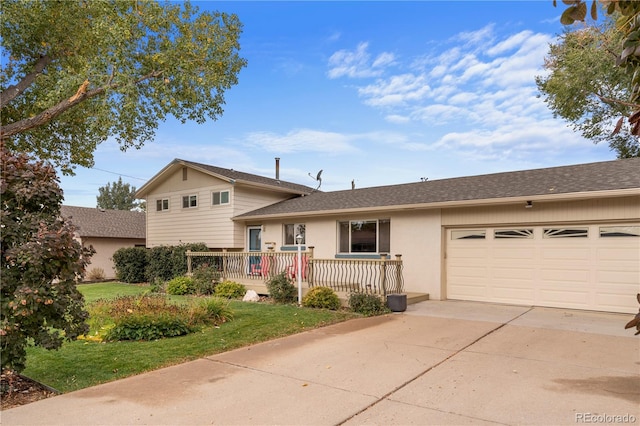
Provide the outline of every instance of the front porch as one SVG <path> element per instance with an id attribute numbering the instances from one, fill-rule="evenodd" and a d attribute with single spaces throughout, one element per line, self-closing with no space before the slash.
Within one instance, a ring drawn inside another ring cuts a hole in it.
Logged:
<path id="1" fill-rule="evenodd" d="M 186 252 L 189 275 L 197 265 L 207 264 L 216 268 L 222 281 L 231 280 L 242 284 L 249 290 L 253 290 L 260 294 L 268 294 L 266 282 L 276 275 L 284 273 L 297 285 L 299 280 L 303 295 L 312 287 L 321 286 L 328 287 L 336 292 L 344 304 L 352 293 L 364 293 L 375 294 L 385 298 L 390 294 L 407 294 L 407 304 L 428 300 L 429 294 L 404 293 L 401 255 L 396 255 L 394 259 L 388 259 L 386 254 L 377 259 L 319 259 L 314 257 L 314 248 L 309 246 L 307 250 L 296 252 L 278 252 L 274 251 L 258 252 L 234 252 L 225 250 L 213 252 Z"/>

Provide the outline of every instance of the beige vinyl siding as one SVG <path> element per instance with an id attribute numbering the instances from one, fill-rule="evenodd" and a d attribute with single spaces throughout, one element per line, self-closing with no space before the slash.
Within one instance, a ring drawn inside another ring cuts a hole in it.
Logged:
<path id="1" fill-rule="evenodd" d="M 506 205 L 479 207 L 455 208 L 442 209 L 442 224 L 448 226 L 481 224 L 507 224 L 528 223 L 532 224 L 554 222 L 554 223 L 596 221 L 629 220 L 637 220 L 640 216 L 640 196 L 633 197 L 609 198 L 548 203 L 550 202 L 534 201 L 531 209 L 525 209 L 524 203 L 513 205 Z"/>
<path id="2" fill-rule="evenodd" d="M 190 169 L 187 173 L 187 181 L 183 180 L 182 169 L 178 169 L 149 194 L 147 201 L 149 208 L 147 215 L 147 246 L 152 247 L 160 245 L 174 245 L 193 242 L 204 242 L 210 248 L 242 249 L 245 244 L 244 238 L 245 226 L 230 220 L 236 215 L 274 203 L 286 198 L 284 195 L 268 191 L 262 191 L 233 184 Z M 230 204 L 213 205 L 212 192 L 229 191 Z M 182 208 L 182 196 L 197 195 L 197 207 L 189 208 Z M 156 211 L 156 203 L 157 199 L 169 199 L 169 209 L 165 211 Z"/>

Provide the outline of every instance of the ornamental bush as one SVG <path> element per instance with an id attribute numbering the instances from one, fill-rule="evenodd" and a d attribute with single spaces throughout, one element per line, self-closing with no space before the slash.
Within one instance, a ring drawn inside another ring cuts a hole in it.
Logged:
<path id="1" fill-rule="evenodd" d="M 225 281 L 220 283 L 215 286 L 214 294 L 219 297 L 232 298 L 241 298 L 245 295 L 246 291 L 245 286 L 239 283 L 231 281 Z"/>
<path id="2" fill-rule="evenodd" d="M 196 294 L 201 295 L 209 295 L 214 294 L 215 288 L 219 280 L 220 274 L 213 267 L 209 267 L 206 263 L 195 268 L 191 276 L 193 280 Z"/>
<path id="3" fill-rule="evenodd" d="M 341 303 L 337 294 L 330 288 L 321 286 L 311 288 L 307 294 L 302 298 L 302 305 L 306 307 L 337 310 L 341 307 Z"/>
<path id="4" fill-rule="evenodd" d="M 385 305 L 381 297 L 373 294 L 359 293 L 351 293 L 348 302 L 353 312 L 355 312 L 367 316 L 379 315 L 390 311 L 388 309 Z"/>
<path id="5" fill-rule="evenodd" d="M 116 271 L 116 276 L 118 280 L 127 283 L 139 283 L 146 282 L 146 270 L 148 261 L 147 256 L 147 249 L 143 247 L 125 247 L 117 250 L 112 257 Z"/>
<path id="6" fill-rule="evenodd" d="M 297 299 L 297 289 L 294 285 L 291 279 L 287 277 L 286 273 L 284 272 L 274 276 L 266 282 L 266 286 L 269 292 L 270 296 L 275 302 L 280 303 L 287 304 L 295 302 Z"/>
<path id="7" fill-rule="evenodd" d="M 167 294 L 174 295 L 184 295 L 195 294 L 195 286 L 192 278 L 184 276 L 180 276 L 172 279 L 166 283 L 166 290 Z"/>

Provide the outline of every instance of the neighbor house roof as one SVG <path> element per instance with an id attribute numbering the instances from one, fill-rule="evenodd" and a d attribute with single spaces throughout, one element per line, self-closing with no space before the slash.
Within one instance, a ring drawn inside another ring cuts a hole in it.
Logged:
<path id="1" fill-rule="evenodd" d="M 145 239 L 146 228 L 145 224 L 146 216 L 144 212 L 117 210 L 106 210 L 102 209 L 71 206 L 62 205 L 61 210 L 61 215 L 66 218 L 69 218 L 74 225 L 79 228 L 77 231 L 80 237 L 128 238 L 139 239 Z"/>
<path id="2" fill-rule="evenodd" d="M 175 159 L 166 166 L 139 189 L 136 193 L 136 198 L 144 198 L 156 184 L 162 181 L 164 177 L 175 172 L 178 168 L 189 167 L 232 184 L 242 184 L 250 186 L 254 186 L 297 195 L 307 194 L 315 190 L 310 187 L 277 179 L 252 174 L 238 171 L 180 159 Z"/>
<path id="3" fill-rule="evenodd" d="M 288 200 L 243 214 L 236 217 L 238 219 L 281 217 L 293 214 L 298 215 L 314 215 L 354 211 L 444 207 L 451 206 L 500 204 L 525 200 L 537 201 L 566 199 L 589 198 L 598 196 L 629 195 L 640 195 L 640 158 L 618 160 L 586 164 L 454 178 L 386 186 L 330 192 L 314 192 L 309 195 Z"/>

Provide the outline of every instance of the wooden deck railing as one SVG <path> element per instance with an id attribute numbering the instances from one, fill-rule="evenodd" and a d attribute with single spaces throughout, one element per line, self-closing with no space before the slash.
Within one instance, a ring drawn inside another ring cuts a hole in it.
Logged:
<path id="1" fill-rule="evenodd" d="M 369 293 L 382 295 L 402 293 L 404 290 L 401 255 L 397 255 L 394 261 L 383 255 L 378 259 L 319 259 L 313 257 L 313 246 L 301 252 L 301 279 L 308 287 L 323 286 L 331 288 L 336 292 L 359 293 Z M 195 252 L 187 251 L 188 274 L 192 273 L 195 264 L 206 264 L 218 271 L 222 280 L 267 281 L 272 277 L 283 272 L 293 280 L 297 280 L 298 263 L 296 251 L 286 252 L 269 251 L 265 252 Z"/>

